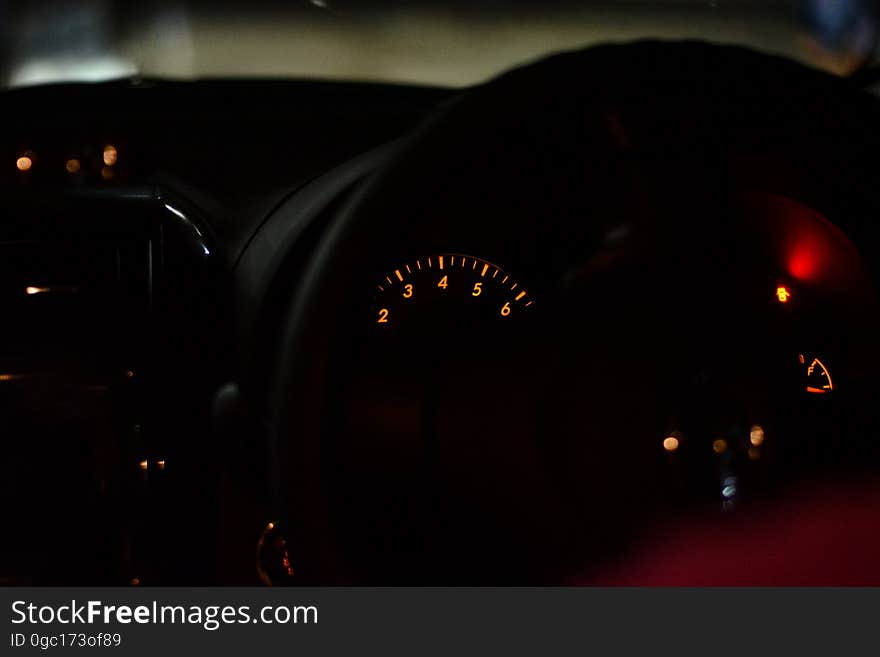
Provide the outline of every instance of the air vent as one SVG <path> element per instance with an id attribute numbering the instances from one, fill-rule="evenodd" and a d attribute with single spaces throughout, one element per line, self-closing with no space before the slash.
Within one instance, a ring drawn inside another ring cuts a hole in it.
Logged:
<path id="1" fill-rule="evenodd" d="M 4 445 L 4 476 L 0 478 L 0 494 L 6 499 L 17 499 L 6 518 L 17 538 L 0 547 L 0 581 L 62 581 L 117 582 L 120 546 L 127 540 L 116 517 L 123 506 L 126 476 L 141 447 L 139 429 L 145 422 L 151 351 L 151 294 L 153 273 L 161 259 L 162 213 L 152 194 L 105 198 L 64 198 L 28 197 L 0 206 L 0 438 Z M 52 532 L 64 545 L 64 558 L 39 534 L 25 529 L 51 518 Z M 76 577 L 68 568 L 75 565 Z"/>

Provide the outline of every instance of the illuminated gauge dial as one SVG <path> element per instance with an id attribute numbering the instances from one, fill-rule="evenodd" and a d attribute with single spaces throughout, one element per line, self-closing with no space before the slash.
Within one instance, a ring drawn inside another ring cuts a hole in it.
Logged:
<path id="1" fill-rule="evenodd" d="M 420 258 L 401 264 L 392 270 L 378 283 L 374 309 L 374 322 L 380 329 L 390 329 L 400 324 L 419 319 L 433 321 L 445 320 L 453 323 L 477 316 L 505 321 L 510 321 L 528 312 L 533 304 L 533 300 L 521 282 L 493 263 L 472 256 L 459 254 L 438 254 Z"/>
<path id="2" fill-rule="evenodd" d="M 830 372 L 824 363 L 818 358 L 801 355 L 799 360 L 805 368 L 806 384 L 806 392 L 814 394 L 825 394 L 830 393 L 833 389 L 833 384 Z"/>

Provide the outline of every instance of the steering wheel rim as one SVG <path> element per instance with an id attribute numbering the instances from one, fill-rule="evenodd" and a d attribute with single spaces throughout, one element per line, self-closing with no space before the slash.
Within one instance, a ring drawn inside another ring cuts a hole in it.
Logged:
<path id="1" fill-rule="evenodd" d="M 355 290 L 362 290 L 361 279 L 370 262 L 383 255 L 375 240 L 389 230 L 402 230 L 400 209 L 412 196 L 411 192 L 401 202 L 399 192 L 425 172 L 424 160 L 440 151 L 454 152 L 475 139 L 479 146 L 479 131 L 492 123 L 505 108 L 518 107 L 517 115 L 572 98 L 572 80 L 587 80 L 591 86 L 578 88 L 568 108 L 574 114 L 586 103 L 656 94 L 692 93 L 713 101 L 733 95 L 759 100 L 778 96 L 777 75 L 800 79 L 797 88 L 805 97 L 837 87 L 841 94 L 851 93 L 840 80 L 780 58 L 757 54 L 740 48 L 711 46 L 700 43 L 646 43 L 601 47 L 558 55 L 513 71 L 460 96 L 440 110 L 407 141 L 385 167 L 363 184 L 329 227 L 308 266 L 287 317 L 272 404 L 271 437 L 280 515 L 285 520 L 294 558 L 300 565 L 301 583 L 339 584 L 360 581 L 362 574 L 350 571 L 338 543 L 322 474 L 322 444 L 327 414 L 338 386 L 331 357 L 347 334 Z M 692 133 L 691 139 L 704 139 L 723 129 L 725 117 L 715 117 Z M 516 128 L 516 120 L 503 125 Z M 443 167 L 427 167 L 435 173 Z"/>

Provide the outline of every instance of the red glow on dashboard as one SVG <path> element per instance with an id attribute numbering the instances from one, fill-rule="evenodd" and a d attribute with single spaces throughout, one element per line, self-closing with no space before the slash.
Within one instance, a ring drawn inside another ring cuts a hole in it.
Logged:
<path id="1" fill-rule="evenodd" d="M 825 218 L 805 208 L 800 208 L 789 225 L 789 234 L 784 244 L 785 266 L 789 275 L 796 280 L 807 282 L 829 281 L 844 270 L 850 270 L 852 261 L 855 256 L 852 244 L 840 230 Z"/>
<path id="2" fill-rule="evenodd" d="M 760 241 L 777 272 L 786 283 L 778 285 L 788 291 L 787 299 L 781 298 L 777 292 L 777 298 L 781 303 L 791 302 L 792 286 L 801 291 L 819 292 L 865 298 L 873 295 L 873 288 L 859 252 L 844 231 L 817 211 L 791 199 L 771 194 L 754 193 L 745 195 L 745 210 L 758 232 Z"/>
<path id="3" fill-rule="evenodd" d="M 815 282 L 833 277 L 838 267 L 847 265 L 850 243 L 837 227 L 816 212 L 801 206 L 788 206 L 781 209 L 783 213 L 782 221 L 787 233 L 782 242 L 785 268 L 793 279 L 804 282 Z"/>
<path id="4" fill-rule="evenodd" d="M 787 268 L 789 273 L 795 278 L 801 280 L 808 280 L 814 277 L 819 273 L 820 253 L 822 245 L 818 243 L 812 244 L 801 242 L 793 246 L 788 256 Z"/>

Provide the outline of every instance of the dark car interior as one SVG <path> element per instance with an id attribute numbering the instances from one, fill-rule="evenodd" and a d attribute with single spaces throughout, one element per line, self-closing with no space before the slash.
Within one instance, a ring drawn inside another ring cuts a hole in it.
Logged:
<path id="1" fill-rule="evenodd" d="M 877 548 L 880 330 L 880 111 L 870 67 L 848 77 L 745 47 L 694 40 L 642 39 L 550 54 L 465 87 L 360 81 L 232 77 L 195 80 L 141 78 L 19 86 L 0 91 L 0 396 L 3 521 L 0 584 L 12 585 L 783 584 L 880 583 Z"/>

